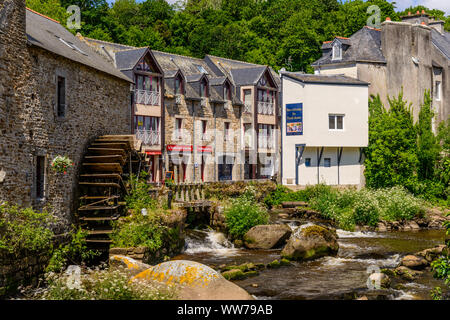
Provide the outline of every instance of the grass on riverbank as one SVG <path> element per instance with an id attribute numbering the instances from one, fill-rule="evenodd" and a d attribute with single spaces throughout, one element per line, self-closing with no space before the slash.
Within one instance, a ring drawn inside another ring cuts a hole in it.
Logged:
<path id="1" fill-rule="evenodd" d="M 346 189 L 342 190 L 321 184 L 314 186 L 309 186 L 305 189 L 294 192 L 283 186 L 278 186 L 276 190 L 265 199 L 265 204 L 270 207 L 278 205 L 285 201 L 305 201 L 309 203 L 312 209 L 318 211 L 324 218 L 332 220 L 336 222 L 340 228 L 347 230 L 353 230 L 356 225 L 361 225 L 376 226 L 378 222 L 382 220 L 387 221 L 412 220 L 416 217 L 420 217 L 425 214 L 426 204 L 423 200 L 415 197 L 403 188 L 398 186 L 384 189 Z"/>

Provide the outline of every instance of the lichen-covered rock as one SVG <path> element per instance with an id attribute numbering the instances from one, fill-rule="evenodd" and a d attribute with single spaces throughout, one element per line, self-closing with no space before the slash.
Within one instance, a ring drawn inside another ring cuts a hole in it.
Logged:
<path id="1" fill-rule="evenodd" d="M 324 256 L 337 254 L 339 247 L 337 240 L 337 236 L 335 231 L 318 225 L 310 224 L 299 226 L 291 236 L 281 253 L 282 258 L 293 260 L 309 260 L 318 258 Z"/>
<path id="2" fill-rule="evenodd" d="M 427 260 L 422 257 L 413 255 L 408 255 L 402 258 L 401 265 L 412 269 L 419 270 L 426 268 L 429 264 Z"/>
<path id="3" fill-rule="evenodd" d="M 109 257 L 109 264 L 111 268 L 121 268 L 127 270 L 131 275 L 135 275 L 151 267 L 150 265 L 140 262 L 132 258 L 126 256 L 120 255 L 114 255 Z"/>
<path id="4" fill-rule="evenodd" d="M 222 275 L 225 279 L 230 280 L 241 280 L 245 278 L 245 275 L 243 271 L 239 269 L 232 269 L 222 273 Z"/>
<path id="5" fill-rule="evenodd" d="M 279 260 L 275 260 L 271 262 L 267 265 L 267 268 L 279 268 L 281 265 Z"/>
<path id="6" fill-rule="evenodd" d="M 218 272 L 205 265 L 193 261 L 181 260 L 175 260 L 162 263 L 152 267 L 134 276 L 131 280 L 135 280 L 155 282 L 171 287 L 175 288 L 176 298 L 182 300 L 252 300 L 253 298 L 243 289 L 231 282 L 227 280 Z"/>
<path id="7" fill-rule="evenodd" d="M 402 279 L 408 281 L 412 281 L 416 279 L 423 272 L 413 270 L 408 268 L 404 266 L 398 266 L 394 271 L 396 276 L 398 276 Z"/>
<path id="8" fill-rule="evenodd" d="M 247 248 L 252 249 L 270 249 L 279 247 L 285 244 L 286 241 L 290 236 L 292 232 L 291 228 L 286 225 L 277 224 L 279 225 L 260 225 L 252 227 L 244 236 L 244 243 Z"/>

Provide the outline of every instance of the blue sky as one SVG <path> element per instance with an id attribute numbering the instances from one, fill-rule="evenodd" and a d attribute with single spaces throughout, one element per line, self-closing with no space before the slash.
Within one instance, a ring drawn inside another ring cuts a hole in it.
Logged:
<path id="1" fill-rule="evenodd" d="M 396 2 L 396 6 L 398 10 L 402 10 L 411 6 L 414 6 L 419 4 L 423 5 L 432 9 L 438 9 L 444 11 L 448 16 L 450 13 L 450 0 L 387 0 L 391 2 Z M 178 0 L 165 0 L 170 3 L 174 3 Z M 114 2 L 114 0 L 108 0 L 109 4 L 110 3 Z"/>

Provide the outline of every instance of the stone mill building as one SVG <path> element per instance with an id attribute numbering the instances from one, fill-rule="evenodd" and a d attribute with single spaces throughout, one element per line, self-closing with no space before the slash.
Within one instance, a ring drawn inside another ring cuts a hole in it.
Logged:
<path id="1" fill-rule="evenodd" d="M 74 196 L 81 159 L 89 143 L 99 135 L 108 134 L 129 134 L 131 125 L 130 104 L 130 88 L 131 80 L 123 73 L 112 66 L 88 46 L 73 35 L 58 22 L 26 8 L 24 0 L 5 0 L 0 2 L 0 202 L 5 201 L 25 207 L 31 206 L 36 209 L 49 208 L 59 220 L 57 232 L 64 232 L 70 225 L 76 203 Z M 51 169 L 51 160 L 58 155 L 68 156 L 76 165 L 65 175 L 57 173 Z"/>

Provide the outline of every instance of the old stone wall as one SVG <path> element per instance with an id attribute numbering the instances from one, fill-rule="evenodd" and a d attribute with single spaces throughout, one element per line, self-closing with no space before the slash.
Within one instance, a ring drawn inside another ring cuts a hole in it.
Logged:
<path id="1" fill-rule="evenodd" d="M 0 93 L 0 201 L 5 201 L 25 207 L 31 206 L 38 210 L 47 207 L 60 220 L 55 225 L 55 233 L 62 233 L 70 227 L 76 205 L 75 200 L 78 173 L 81 167 L 81 160 L 89 142 L 101 134 L 130 134 L 130 112 L 129 83 L 36 47 L 26 45 L 25 26 L 25 0 L 4 0 L 0 5 Z M 57 117 L 56 106 L 57 75 L 65 77 L 66 83 L 66 111 L 64 117 Z M 36 156 L 45 156 L 44 198 L 36 198 Z M 51 160 L 58 155 L 66 155 L 74 161 L 75 166 L 67 171 L 67 175 L 55 173 L 51 168 Z"/>
<path id="2" fill-rule="evenodd" d="M 13 292 L 21 285 L 29 285 L 27 284 L 37 285 L 39 275 L 45 270 L 50 258 L 47 254 L 32 252 L 24 252 L 12 254 L 4 250 L 0 250 L 0 297 Z"/>
<path id="3" fill-rule="evenodd" d="M 224 104 L 214 104 L 207 100 L 203 107 L 199 101 L 186 101 L 183 96 L 180 104 L 176 104 L 174 99 L 165 99 L 165 118 L 166 170 L 173 170 L 176 182 L 180 176 L 180 182 L 182 182 L 182 168 L 178 165 L 171 165 L 171 156 L 167 149 L 167 145 L 172 145 L 193 146 L 192 152 L 185 154 L 183 161 L 187 161 L 186 168 L 186 182 L 196 182 L 201 181 L 201 157 L 203 156 L 205 160 L 204 182 L 218 181 L 218 164 L 213 160 L 224 153 L 236 155 L 232 176 L 233 180 L 238 180 L 242 179 L 242 167 L 238 162 L 238 155 L 241 149 L 240 132 L 240 107 L 224 108 Z M 180 139 L 177 138 L 175 130 L 176 126 L 176 122 L 178 118 L 182 118 L 182 127 L 183 133 Z M 224 130 L 225 132 L 225 122 L 230 123 L 229 127 L 231 131 L 232 141 L 225 141 Z M 212 152 L 199 152 L 198 147 L 207 146 L 211 147 Z M 202 121 L 206 121 L 207 125 L 207 132 L 204 137 L 202 133 Z"/>

